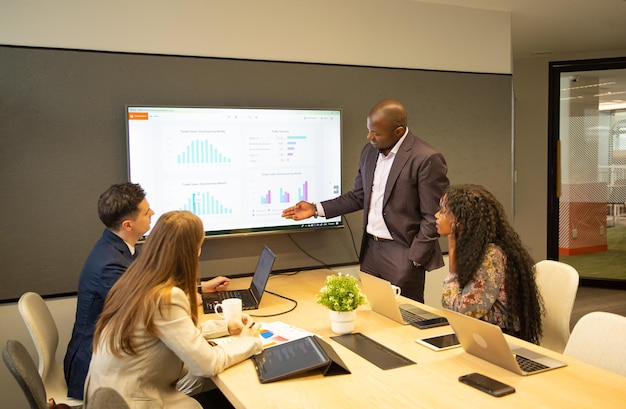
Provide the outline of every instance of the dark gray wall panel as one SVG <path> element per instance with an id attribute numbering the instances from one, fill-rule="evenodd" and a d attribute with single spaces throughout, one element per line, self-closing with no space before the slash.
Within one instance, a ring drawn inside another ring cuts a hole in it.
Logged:
<path id="1" fill-rule="evenodd" d="M 127 180 L 124 110 L 126 104 L 167 104 L 212 106 L 341 108 L 343 112 L 343 190 L 350 189 L 357 169 L 359 152 L 366 141 L 366 115 L 372 105 L 382 98 L 391 97 L 402 100 L 409 108 L 409 128 L 443 152 L 448 161 L 450 178 L 453 183 L 475 182 L 484 184 L 496 194 L 507 208 L 511 208 L 511 77 L 506 75 L 241 60 L 0 46 L 0 210 L 3 216 L 0 261 L 0 300 L 17 299 L 24 291 L 36 291 L 45 296 L 75 292 L 79 273 L 86 256 L 103 229 L 95 213 L 98 195 L 110 185 Z M 350 228 L 311 232 L 208 239 L 204 242 L 200 273 L 204 277 L 220 274 L 246 274 L 252 271 L 262 244 L 268 244 L 278 255 L 275 269 L 284 270 L 356 262 L 360 240 L 362 213 L 358 212 L 347 217 Z M 306 256 L 299 246 L 314 257 Z"/>

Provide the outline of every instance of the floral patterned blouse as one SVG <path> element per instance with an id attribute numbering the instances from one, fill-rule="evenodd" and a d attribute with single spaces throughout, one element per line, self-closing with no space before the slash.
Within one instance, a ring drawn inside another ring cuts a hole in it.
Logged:
<path id="1" fill-rule="evenodd" d="M 505 283 L 506 256 L 500 247 L 489 243 L 481 266 L 472 279 L 461 289 L 456 272 L 450 272 L 444 280 L 443 285 L 442 304 L 445 308 L 483 320 L 499 326 L 505 331 L 507 318 Z"/>

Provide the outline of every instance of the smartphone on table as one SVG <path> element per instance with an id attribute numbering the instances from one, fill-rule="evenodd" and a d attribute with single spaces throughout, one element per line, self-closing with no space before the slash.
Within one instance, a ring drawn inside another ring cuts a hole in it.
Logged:
<path id="1" fill-rule="evenodd" d="M 459 381 L 496 397 L 499 397 L 514 393 L 515 389 L 511 386 L 479 373 L 472 373 L 458 377 Z"/>

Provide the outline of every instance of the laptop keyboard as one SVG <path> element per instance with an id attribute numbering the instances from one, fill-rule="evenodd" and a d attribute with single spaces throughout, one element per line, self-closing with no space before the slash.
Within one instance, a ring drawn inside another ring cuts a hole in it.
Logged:
<path id="1" fill-rule="evenodd" d="M 219 299 L 222 300 L 229 298 L 242 298 L 241 292 L 237 290 L 228 290 L 224 291 L 219 291 L 215 293 L 218 294 Z"/>
<path id="2" fill-rule="evenodd" d="M 413 322 L 422 321 L 426 318 L 424 318 L 410 311 L 400 308 L 400 311 L 404 321 L 407 322 Z"/>
<path id="3" fill-rule="evenodd" d="M 526 372 L 533 372 L 544 369 L 548 368 L 548 366 L 542 364 L 524 357 L 519 355 L 515 355 L 516 360 L 522 370 Z"/>
<path id="4" fill-rule="evenodd" d="M 247 310 L 256 308 L 256 304 L 251 294 L 248 290 L 227 290 L 225 291 L 221 291 L 217 292 L 219 297 L 220 301 L 222 301 L 228 298 L 240 298 L 242 301 L 242 309 Z"/>

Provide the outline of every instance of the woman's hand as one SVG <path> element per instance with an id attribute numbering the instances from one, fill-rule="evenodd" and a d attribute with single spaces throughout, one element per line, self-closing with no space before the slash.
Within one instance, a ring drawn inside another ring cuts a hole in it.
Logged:
<path id="1" fill-rule="evenodd" d="M 247 315 L 245 315 L 245 319 L 246 319 L 245 325 L 241 331 L 240 335 L 242 336 L 259 337 L 260 335 L 259 331 L 260 331 L 261 326 L 259 323 L 255 323 L 252 319 L 252 318 Z M 243 314 L 241 318 L 244 318 Z"/>
<path id="2" fill-rule="evenodd" d="M 241 320 L 229 320 L 228 325 L 229 335 L 255 336 L 259 336 L 260 324 L 254 322 L 250 316 L 246 314 L 242 314 Z"/>
<path id="3" fill-rule="evenodd" d="M 202 289 L 202 293 L 210 293 L 218 291 L 222 291 L 226 289 L 230 283 L 230 279 L 222 276 L 218 276 L 207 281 L 202 281 L 201 284 Z"/>

